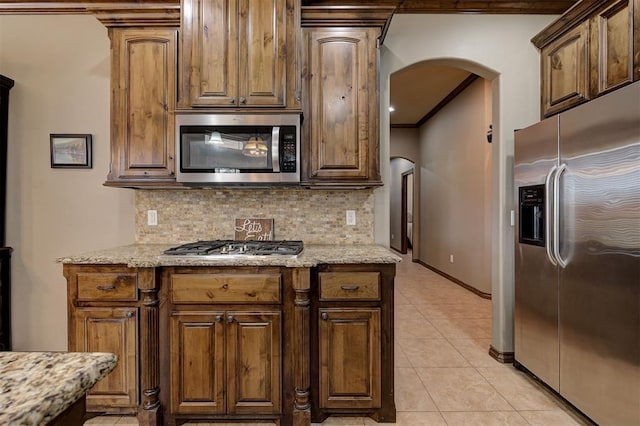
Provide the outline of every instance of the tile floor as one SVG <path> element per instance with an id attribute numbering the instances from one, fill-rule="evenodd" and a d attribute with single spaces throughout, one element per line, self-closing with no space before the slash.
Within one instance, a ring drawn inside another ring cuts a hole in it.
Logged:
<path id="1" fill-rule="evenodd" d="M 410 255 L 403 255 L 403 262 L 398 265 L 396 278 L 395 343 L 395 381 L 397 420 L 398 426 L 460 426 L 464 425 L 555 426 L 589 425 L 552 394 L 521 372 L 508 365 L 499 363 L 487 354 L 491 339 L 491 301 L 483 299 L 416 263 L 411 262 Z M 358 417 L 329 417 L 322 425 L 361 426 L 378 424 L 370 419 Z M 105 416 L 90 420 L 84 425 L 137 425 L 136 418 Z M 252 423 L 251 426 L 265 426 L 265 423 Z M 193 425 L 203 426 L 208 424 L 198 423 Z M 243 426 L 239 422 L 232 426 Z"/>

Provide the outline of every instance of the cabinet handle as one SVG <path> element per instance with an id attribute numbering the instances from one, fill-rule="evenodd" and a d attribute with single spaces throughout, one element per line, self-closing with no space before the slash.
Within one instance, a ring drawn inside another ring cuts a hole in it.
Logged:
<path id="1" fill-rule="evenodd" d="M 111 285 L 109 286 L 99 286 L 95 287 L 99 290 L 104 291 L 110 291 L 115 289 L 116 287 L 115 285 Z"/>
<path id="2" fill-rule="evenodd" d="M 325 312 L 321 314 L 321 318 L 324 320 L 327 320 L 328 318 L 328 314 Z"/>
<path id="3" fill-rule="evenodd" d="M 130 311 L 131 312 L 128 312 L 124 315 L 128 318 L 132 318 L 134 316 L 134 312 Z"/>
<path id="4" fill-rule="evenodd" d="M 230 99 L 230 103 L 233 104 L 235 103 L 235 98 L 233 97 L 231 98 Z"/>
<path id="5" fill-rule="evenodd" d="M 246 103 L 246 99 L 245 97 L 241 97 L 240 99 L 240 103 L 244 104 Z"/>
<path id="6" fill-rule="evenodd" d="M 355 291 L 359 289 L 359 285 L 342 285 L 341 288 L 342 290 L 349 291 Z"/>
<path id="7" fill-rule="evenodd" d="M 233 315 L 229 315 L 227 318 L 227 323 L 231 323 L 235 320 L 234 319 Z"/>
<path id="8" fill-rule="evenodd" d="M 216 322 L 220 323 L 222 320 L 222 315 L 216 315 L 215 318 L 215 322 Z"/>

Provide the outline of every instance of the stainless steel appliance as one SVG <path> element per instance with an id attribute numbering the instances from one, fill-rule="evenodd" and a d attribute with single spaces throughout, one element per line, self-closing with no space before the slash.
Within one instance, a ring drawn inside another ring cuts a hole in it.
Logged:
<path id="1" fill-rule="evenodd" d="M 304 246 L 302 241 L 294 240 L 277 240 L 263 241 L 253 240 L 249 241 L 235 240 L 213 240 L 209 241 L 201 241 L 185 244 L 170 248 L 163 253 L 168 256 L 181 256 L 215 258 L 224 258 L 244 256 L 280 256 L 295 257 L 303 251 Z"/>
<path id="2" fill-rule="evenodd" d="M 259 183 L 296 183 L 300 181 L 300 114 L 211 114 L 198 112 L 198 113 L 176 113 L 176 147 L 177 181 L 187 184 L 222 183 L 254 184 Z"/>
<path id="3" fill-rule="evenodd" d="M 551 387 L 594 421 L 602 425 L 640 425 L 640 81 L 515 133 L 514 171 L 517 208 L 515 254 L 515 360 Z"/>

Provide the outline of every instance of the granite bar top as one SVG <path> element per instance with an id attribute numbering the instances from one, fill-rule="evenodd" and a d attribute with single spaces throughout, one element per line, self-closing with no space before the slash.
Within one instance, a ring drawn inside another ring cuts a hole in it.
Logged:
<path id="1" fill-rule="evenodd" d="M 0 352 L 0 424 L 7 425 L 40 426 L 48 423 L 78 400 L 91 387 L 115 368 L 117 361 L 116 355 L 109 353 L 45 352 Z"/>
<path id="2" fill-rule="evenodd" d="M 311 267 L 321 264 L 354 264 L 397 263 L 402 259 L 381 246 L 377 245 L 305 245 L 303 252 L 294 258 L 283 256 L 265 256 L 229 257 L 221 259 L 215 259 L 203 257 L 187 257 L 162 255 L 165 250 L 177 244 L 132 244 L 60 258 L 56 261 L 66 264 L 125 264 L 129 267 L 189 266 L 274 266 L 297 267 Z"/>

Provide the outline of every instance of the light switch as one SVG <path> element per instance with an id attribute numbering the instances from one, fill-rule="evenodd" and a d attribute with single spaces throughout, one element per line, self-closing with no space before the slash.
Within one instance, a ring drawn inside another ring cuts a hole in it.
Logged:
<path id="1" fill-rule="evenodd" d="M 350 226 L 356 225 L 356 217 L 355 210 L 347 210 L 346 213 L 346 223 L 349 227 Z"/>
<path id="2" fill-rule="evenodd" d="M 146 218 L 148 219 L 147 222 L 148 226 L 157 226 L 158 224 L 157 210 L 148 210 L 147 213 L 148 217 Z"/>

